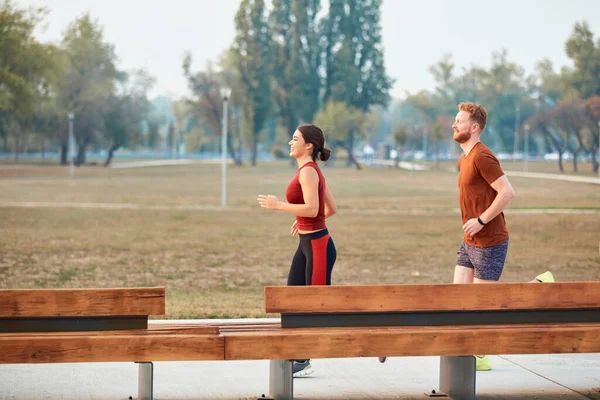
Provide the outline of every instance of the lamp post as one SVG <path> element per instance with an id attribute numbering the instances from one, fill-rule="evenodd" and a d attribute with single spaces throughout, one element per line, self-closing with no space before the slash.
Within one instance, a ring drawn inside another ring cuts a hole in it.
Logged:
<path id="1" fill-rule="evenodd" d="M 524 126 L 524 171 L 527 172 L 528 170 L 528 141 L 530 125 L 527 122 Z"/>
<path id="2" fill-rule="evenodd" d="M 231 94 L 231 89 L 226 87 L 220 89 L 220 93 L 223 100 L 223 108 L 222 131 L 222 207 L 226 207 L 227 197 L 227 165 L 226 167 L 227 159 L 227 129 L 228 115 L 227 117 L 228 109 L 228 101 Z"/>
<path id="3" fill-rule="evenodd" d="M 75 146 L 73 132 L 73 126 L 74 114 L 69 112 L 68 117 L 68 154 L 70 165 L 70 176 L 73 177 L 74 175 L 74 166 Z"/>

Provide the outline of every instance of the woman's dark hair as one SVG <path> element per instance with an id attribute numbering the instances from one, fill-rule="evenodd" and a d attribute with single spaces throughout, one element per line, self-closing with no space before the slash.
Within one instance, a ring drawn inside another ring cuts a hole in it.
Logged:
<path id="1" fill-rule="evenodd" d="M 320 153 L 320 157 L 319 157 L 321 161 L 327 161 L 330 157 L 331 153 L 330 149 L 324 147 L 325 140 L 324 135 L 321 129 L 315 125 L 311 124 L 305 124 L 297 127 L 297 129 L 303 136 L 305 142 L 313 144 L 312 159 L 315 162 L 319 153 Z"/>

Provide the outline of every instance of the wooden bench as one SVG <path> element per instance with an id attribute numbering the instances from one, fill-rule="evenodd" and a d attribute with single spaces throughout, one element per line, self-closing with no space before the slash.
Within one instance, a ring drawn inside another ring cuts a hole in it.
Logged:
<path id="1" fill-rule="evenodd" d="M 475 362 L 473 354 L 536 354 L 600 352 L 600 282 L 572 282 L 545 284 L 516 283 L 481 285 L 421 285 L 265 287 L 265 312 L 281 314 L 281 327 L 243 331 L 221 329 L 221 333 L 225 338 L 225 360 L 270 359 L 270 395 L 278 399 L 293 399 L 292 359 L 399 356 L 441 356 L 439 390 L 456 400 L 475 400 Z"/>
<path id="2" fill-rule="evenodd" d="M 165 315 L 165 288 L 120 288 L 116 289 L 59 289 L 37 290 L 0 290 L 0 364 L 95 362 L 139 362 L 138 398 L 144 400 L 153 399 L 153 361 L 204 360 L 224 360 L 224 340 L 216 327 L 206 325 L 170 324 L 153 324 L 147 320 L 149 315 Z"/>
<path id="3" fill-rule="evenodd" d="M 281 323 L 153 323 L 147 319 L 149 315 L 163 315 L 165 309 L 164 288 L 25 290 L 0 290 L 0 363 L 121 362 L 139 362 L 139 399 L 153 399 L 153 361 L 250 360 L 270 360 L 269 394 L 278 400 L 293 398 L 292 359 L 321 358 L 399 356 L 440 356 L 440 390 L 456 400 L 475 400 L 475 361 L 471 354 L 535 354 L 600 352 L 600 281 L 546 284 L 442 285 L 418 285 L 265 287 L 265 310 L 269 313 L 281 313 Z"/>

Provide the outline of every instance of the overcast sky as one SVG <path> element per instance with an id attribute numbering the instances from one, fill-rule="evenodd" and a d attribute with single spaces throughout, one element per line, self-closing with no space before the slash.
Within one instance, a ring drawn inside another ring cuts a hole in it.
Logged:
<path id="1" fill-rule="evenodd" d="M 532 72 L 535 62 L 543 58 L 549 58 L 557 68 L 570 64 L 563 47 L 576 21 L 587 21 L 596 37 L 600 37 L 600 0 L 384 0 L 382 10 L 382 32 L 385 51 L 385 63 L 388 74 L 397 80 L 391 94 L 396 98 L 404 97 L 404 93 L 433 88 L 433 80 L 427 69 L 446 53 L 452 53 L 454 62 L 460 67 L 474 64 L 489 66 L 492 52 L 506 48 L 510 59 Z M 180 96 L 189 94 L 182 72 L 181 63 L 183 51 L 190 50 L 194 58 L 193 70 L 201 69 L 207 60 L 213 60 L 232 43 L 234 36 L 234 19 L 240 0 L 15 0 L 18 5 L 46 6 L 50 10 L 45 30 L 37 35 L 44 41 L 58 41 L 68 24 L 85 12 L 89 12 L 103 27 L 106 40 L 114 44 L 119 59 L 118 68 L 129 69 L 145 66 L 158 81 L 152 95 L 163 94 Z"/>

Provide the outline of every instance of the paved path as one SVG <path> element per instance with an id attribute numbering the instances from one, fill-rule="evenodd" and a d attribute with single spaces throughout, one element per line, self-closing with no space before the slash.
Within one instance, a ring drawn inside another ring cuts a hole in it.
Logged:
<path id="1" fill-rule="evenodd" d="M 405 357 L 389 359 L 384 365 L 375 358 L 327 359 L 312 360 L 315 372 L 311 377 L 294 380 L 295 398 L 299 400 L 327 400 L 356 399 L 389 400 L 393 399 L 425 400 L 424 393 L 438 387 L 439 357 Z M 477 373 L 477 400 L 600 400 L 600 392 L 594 388 L 600 388 L 600 354 L 574 354 L 572 355 L 492 356 L 494 370 Z M 75 364 L 0 365 L 0 399 L 13 400 L 46 399 L 109 400 L 137 398 L 137 366 L 132 363 L 82 363 Z M 155 362 L 154 389 L 155 400 L 210 400 L 257 399 L 263 394 L 268 394 L 268 361 L 218 361 L 214 362 Z"/>

